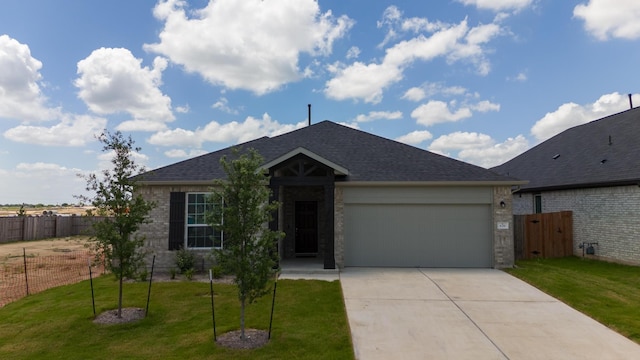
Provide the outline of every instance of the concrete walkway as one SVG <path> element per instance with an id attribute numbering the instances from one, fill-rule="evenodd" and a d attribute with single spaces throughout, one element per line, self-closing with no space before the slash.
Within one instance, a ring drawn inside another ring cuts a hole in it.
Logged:
<path id="1" fill-rule="evenodd" d="M 487 269 L 414 269 L 348 268 L 339 273 L 357 360 L 386 359 L 622 359 L 640 359 L 640 346 L 579 312 L 525 283 L 499 270 Z"/>

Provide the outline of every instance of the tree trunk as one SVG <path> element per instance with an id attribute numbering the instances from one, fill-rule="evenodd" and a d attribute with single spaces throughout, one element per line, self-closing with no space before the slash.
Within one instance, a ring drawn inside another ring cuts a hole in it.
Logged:
<path id="1" fill-rule="evenodd" d="M 123 288 L 123 281 L 122 270 L 121 272 L 119 282 L 119 293 L 118 308 L 117 317 L 120 318 L 122 317 L 122 308 Z"/>
<path id="2" fill-rule="evenodd" d="M 242 299 L 241 302 L 241 309 L 240 320 L 241 336 L 241 340 L 246 340 L 245 331 L 245 299 Z"/>

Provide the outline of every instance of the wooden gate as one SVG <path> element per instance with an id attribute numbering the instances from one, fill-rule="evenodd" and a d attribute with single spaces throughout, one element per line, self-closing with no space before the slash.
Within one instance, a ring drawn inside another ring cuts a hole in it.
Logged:
<path id="1" fill-rule="evenodd" d="M 516 260 L 527 259 L 563 257 L 573 255 L 573 232 L 572 211 L 561 211 L 563 212 L 546 213 L 514 216 L 514 236 L 515 254 Z"/>

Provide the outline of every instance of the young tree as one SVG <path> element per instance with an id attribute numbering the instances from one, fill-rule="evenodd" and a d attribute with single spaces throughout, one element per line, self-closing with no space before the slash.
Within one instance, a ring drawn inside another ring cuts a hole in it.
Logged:
<path id="1" fill-rule="evenodd" d="M 148 222 L 147 215 L 155 204 L 146 200 L 136 191 L 138 187 L 136 176 L 143 172 L 144 168 L 134 162 L 134 151 L 138 152 L 140 148 L 134 148 L 134 142 L 131 137 L 125 138 L 121 132 L 110 133 L 105 131 L 97 138 L 103 145 L 103 152 L 113 155 L 111 169 L 103 170 L 101 179 L 95 174 L 83 176 L 87 182 L 86 191 L 95 192 L 95 197 L 79 196 L 79 198 L 91 203 L 96 209 L 96 214 L 105 216 L 104 220 L 93 223 L 94 234 L 91 239 L 98 254 L 103 255 L 106 262 L 107 269 L 112 272 L 119 281 L 118 318 L 122 316 L 123 278 L 134 278 L 143 260 L 144 254 L 140 249 L 143 244 L 144 237 L 136 233 L 141 224 Z"/>
<path id="2" fill-rule="evenodd" d="M 235 276 L 234 280 L 238 288 L 238 296 L 240 304 L 240 323 L 241 339 L 246 341 L 245 330 L 245 307 L 268 292 L 267 284 L 273 272 L 277 239 L 284 234 L 272 231 L 267 226 L 273 211 L 277 210 L 278 204 L 274 202 L 270 203 L 269 179 L 264 172 L 259 170 L 263 160 L 256 150 L 250 149 L 242 154 L 235 148 L 233 161 L 223 157 L 220 162 L 227 176 L 227 180 L 215 180 L 210 201 L 214 204 L 206 216 L 207 223 L 224 234 L 223 249 L 213 251 L 215 259 L 222 268 Z"/>

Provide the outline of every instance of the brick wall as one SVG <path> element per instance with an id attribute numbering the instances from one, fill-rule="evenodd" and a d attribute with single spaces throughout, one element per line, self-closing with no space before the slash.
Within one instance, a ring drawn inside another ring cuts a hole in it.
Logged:
<path id="1" fill-rule="evenodd" d="M 597 257 L 609 260 L 640 265 L 640 187 L 636 186 L 612 187 L 552 191 L 542 193 L 542 211 L 546 213 L 567 210 L 573 211 L 573 227 L 574 231 L 573 250 L 575 255 L 582 256 L 582 250 L 578 245 L 584 242 L 599 242 L 595 248 Z M 514 214 L 526 214 L 533 213 L 532 209 L 533 199 L 531 194 L 524 194 L 520 197 L 517 193 L 514 197 L 514 210 Z"/>
<path id="2" fill-rule="evenodd" d="M 513 195 L 513 215 L 525 215 L 535 213 L 533 194 L 528 193 L 521 194 L 517 193 Z"/>
<path id="3" fill-rule="evenodd" d="M 156 265 L 158 269 L 168 269 L 175 266 L 175 252 L 168 250 L 169 214 L 169 198 L 171 192 L 209 192 L 210 186 L 150 186 L 141 189 L 141 194 L 148 200 L 156 201 L 157 206 L 150 214 L 151 223 L 142 226 L 140 231 L 146 235 L 145 246 L 149 252 L 149 264 L 152 256 L 156 254 Z M 494 267 L 501 268 L 512 266 L 514 261 L 512 207 L 512 198 L 509 186 L 495 187 L 493 192 L 494 208 L 493 220 L 494 246 Z M 343 188 L 335 187 L 334 250 L 336 266 L 340 268 L 344 267 L 344 219 Z M 509 229 L 497 230 L 498 222 L 509 223 Z M 199 252 L 200 259 L 207 258 L 209 250 Z M 282 209 L 283 215 L 280 220 L 285 227 L 286 210 Z M 506 203 L 504 209 L 499 205 L 502 200 Z M 517 199 L 513 199 L 514 206 Z"/>
<path id="4" fill-rule="evenodd" d="M 151 223 L 142 225 L 139 232 L 145 235 L 144 245 L 147 252 L 147 262 L 150 266 L 153 255 L 156 256 L 155 266 L 158 271 L 166 271 L 175 266 L 175 251 L 168 251 L 169 218 L 170 192 L 206 192 L 210 191 L 210 186 L 148 186 L 140 188 L 140 192 L 146 200 L 150 200 L 156 202 L 156 207 L 150 212 L 149 217 L 152 221 Z M 205 260 L 205 267 L 208 267 L 210 262 L 208 258 L 210 250 L 195 251 L 197 258 L 197 266 L 202 267 L 202 260 Z"/>

